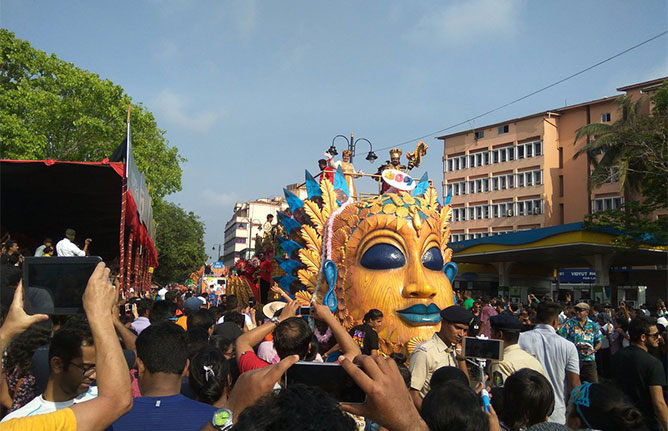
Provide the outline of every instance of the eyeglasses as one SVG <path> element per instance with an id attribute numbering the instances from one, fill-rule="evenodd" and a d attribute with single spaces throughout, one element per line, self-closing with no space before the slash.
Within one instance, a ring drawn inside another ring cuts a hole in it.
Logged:
<path id="1" fill-rule="evenodd" d="M 96 364 L 83 365 L 79 365 L 75 363 L 71 362 L 69 364 L 74 366 L 78 368 L 82 371 L 84 375 L 89 375 L 94 373 L 96 368 Z"/>
<path id="2" fill-rule="evenodd" d="M 651 334 L 647 334 L 648 338 L 649 337 L 655 338 L 655 339 L 660 337 L 660 333 L 658 332 Z"/>

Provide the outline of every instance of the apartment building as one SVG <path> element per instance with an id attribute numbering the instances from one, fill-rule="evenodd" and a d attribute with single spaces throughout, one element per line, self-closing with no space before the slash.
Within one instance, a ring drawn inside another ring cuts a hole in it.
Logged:
<path id="1" fill-rule="evenodd" d="M 444 179 L 442 184 L 444 196 L 451 195 L 452 218 L 450 228 L 453 242 L 580 221 L 589 213 L 620 207 L 624 201 L 616 178 L 589 193 L 587 183 L 590 167 L 586 155 L 574 159 L 574 154 L 585 144 L 582 140 L 575 143 L 575 135 L 580 127 L 594 122 L 613 123 L 620 117 L 615 95 L 593 101 L 542 112 L 440 137 L 444 147 L 443 165 Z M 627 94 L 634 100 L 641 100 L 641 115 L 648 115 L 650 111 L 650 99 L 653 93 L 668 78 L 662 78 L 616 89 Z"/>
<path id="2" fill-rule="evenodd" d="M 247 258 L 251 257 L 255 249 L 255 239 L 256 235 L 263 236 L 262 226 L 265 222 L 268 214 L 274 214 L 273 224 L 277 222 L 277 212 L 285 210 L 288 206 L 286 200 L 282 197 L 275 197 L 273 198 L 261 198 L 254 201 L 236 203 L 234 207 L 234 213 L 230 220 L 226 223 L 224 244 L 223 261 L 226 266 L 233 266 L 239 258 Z"/>

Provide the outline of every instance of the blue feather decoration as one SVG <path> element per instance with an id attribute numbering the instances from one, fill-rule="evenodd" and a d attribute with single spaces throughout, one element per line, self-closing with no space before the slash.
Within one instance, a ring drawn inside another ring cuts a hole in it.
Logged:
<path id="1" fill-rule="evenodd" d="M 278 218 L 289 236 L 294 229 L 300 230 L 301 224 L 294 219 L 290 217 L 283 212 L 279 211 L 278 213 Z"/>
<path id="2" fill-rule="evenodd" d="M 276 257 L 275 259 L 276 261 L 286 274 L 292 275 L 293 271 L 300 268 L 304 267 L 303 264 L 295 260 Z"/>
<path id="3" fill-rule="evenodd" d="M 429 175 L 425 172 L 422 176 L 418 183 L 418 184 L 412 193 L 412 196 L 418 196 L 423 195 L 429 186 L 428 176 Z"/>
<path id="4" fill-rule="evenodd" d="M 321 196 L 322 194 L 319 184 L 309 172 L 305 169 L 305 183 L 307 188 L 308 198 L 311 199 L 316 196 Z"/>
<path id="5" fill-rule="evenodd" d="M 286 200 L 292 213 L 294 214 L 297 209 L 302 208 L 303 208 L 303 201 L 292 192 L 284 188 L 285 189 L 283 189 Z"/>
<path id="6" fill-rule="evenodd" d="M 284 275 L 286 276 L 277 277 L 273 277 L 273 280 L 281 287 L 289 292 L 291 283 L 298 279 L 295 277 L 291 275 Z"/>
<path id="7" fill-rule="evenodd" d="M 345 202 L 350 195 L 345 177 L 341 167 L 339 166 L 335 174 L 333 186 L 335 190 L 340 190 L 344 193 L 346 197 Z"/>
<path id="8" fill-rule="evenodd" d="M 292 240 L 277 236 L 277 238 L 279 242 L 281 247 L 288 255 L 292 255 L 292 253 L 296 250 L 303 248 L 303 246 L 296 242 Z"/>

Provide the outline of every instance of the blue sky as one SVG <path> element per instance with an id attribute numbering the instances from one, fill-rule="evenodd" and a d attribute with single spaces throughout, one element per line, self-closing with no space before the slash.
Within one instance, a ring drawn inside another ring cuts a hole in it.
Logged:
<path id="1" fill-rule="evenodd" d="M 282 194 L 283 185 L 303 180 L 303 168 L 317 172 L 317 162 L 336 134 L 368 138 L 378 150 L 451 126 L 570 75 L 668 29 L 668 3 L 664 1 L 562 1 L 556 2 L 517 0 L 424 1 L 210 1 L 200 0 L 68 1 L 0 0 L 0 24 L 36 47 L 121 85 L 135 102 L 141 102 L 153 112 L 169 140 L 189 161 L 183 165 L 183 191 L 168 198 L 199 214 L 205 222 L 207 251 L 223 240 L 224 228 L 235 202 Z M 558 86 L 450 132 L 615 94 L 618 87 L 668 75 L 668 37 L 663 37 Z M 423 139 L 431 147 L 422 165 L 438 185 L 442 179 L 442 149 L 433 137 Z M 387 157 L 387 150 L 378 152 L 379 159 L 373 166 L 365 160 L 366 146 L 361 142 L 355 167 L 372 173 Z M 414 149 L 413 143 L 402 146 L 403 151 Z"/>

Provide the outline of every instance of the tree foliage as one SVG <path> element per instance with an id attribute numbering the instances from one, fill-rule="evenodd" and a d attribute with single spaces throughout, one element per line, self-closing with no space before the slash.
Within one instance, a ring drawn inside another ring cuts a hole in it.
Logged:
<path id="1" fill-rule="evenodd" d="M 128 105 L 131 105 L 132 148 L 139 170 L 145 174 L 149 185 L 157 231 L 156 243 L 160 265 L 156 271 L 156 278 L 162 282 L 181 281 L 206 260 L 203 240 L 204 226 L 195 214 L 186 212 L 176 205 L 164 201 L 162 197 L 181 190 L 181 163 L 185 161 L 176 148 L 169 145 L 164 130 L 159 129 L 153 114 L 140 104 L 134 104 L 122 87 L 42 51 L 34 49 L 28 42 L 15 38 L 14 34 L 4 29 L 0 29 L 0 158 L 34 160 L 48 159 L 78 161 L 100 161 L 110 156 L 125 138 Z"/>
<path id="2" fill-rule="evenodd" d="M 103 80 L 96 74 L 77 68 L 72 64 L 33 48 L 28 42 L 16 39 L 12 33 L 0 28 L 0 157 L 12 159 L 46 159 L 84 161 L 98 161 L 110 156 L 113 151 L 125 139 L 127 108 L 133 102 L 121 87 L 108 80 Z M 175 147 L 171 147 L 165 137 L 165 131 L 158 128 L 154 116 L 140 104 L 132 104 L 131 115 L 133 149 L 140 171 L 144 172 L 150 185 L 152 197 L 160 197 L 181 190 L 181 169 L 179 165 L 184 159 Z"/>
<path id="3" fill-rule="evenodd" d="M 192 212 L 187 212 L 177 205 L 166 201 L 159 201 L 154 210 L 156 221 L 157 238 L 156 242 L 161 266 L 155 269 L 154 278 L 158 283 L 165 283 L 175 281 L 184 281 L 192 272 L 197 270 L 207 258 L 204 248 L 204 226 L 200 219 Z"/>
<path id="4" fill-rule="evenodd" d="M 589 124 L 579 129 L 576 136 L 576 142 L 585 137 L 590 138 L 574 157 L 587 154 L 593 168 L 589 178 L 590 191 L 610 180 L 618 180 L 626 200 L 622 209 L 598 212 L 587 217 L 587 225 L 613 227 L 623 232 L 616 240 L 617 244 L 623 246 L 635 246 L 645 243 L 668 243 L 668 226 L 665 218 L 656 218 L 656 211 L 668 209 L 668 82 L 664 82 L 652 98 L 653 110 L 649 116 L 639 115 L 639 102 L 632 103 L 628 96 L 622 96 L 617 100 L 621 114 L 620 119 L 611 125 L 601 124 Z"/>

